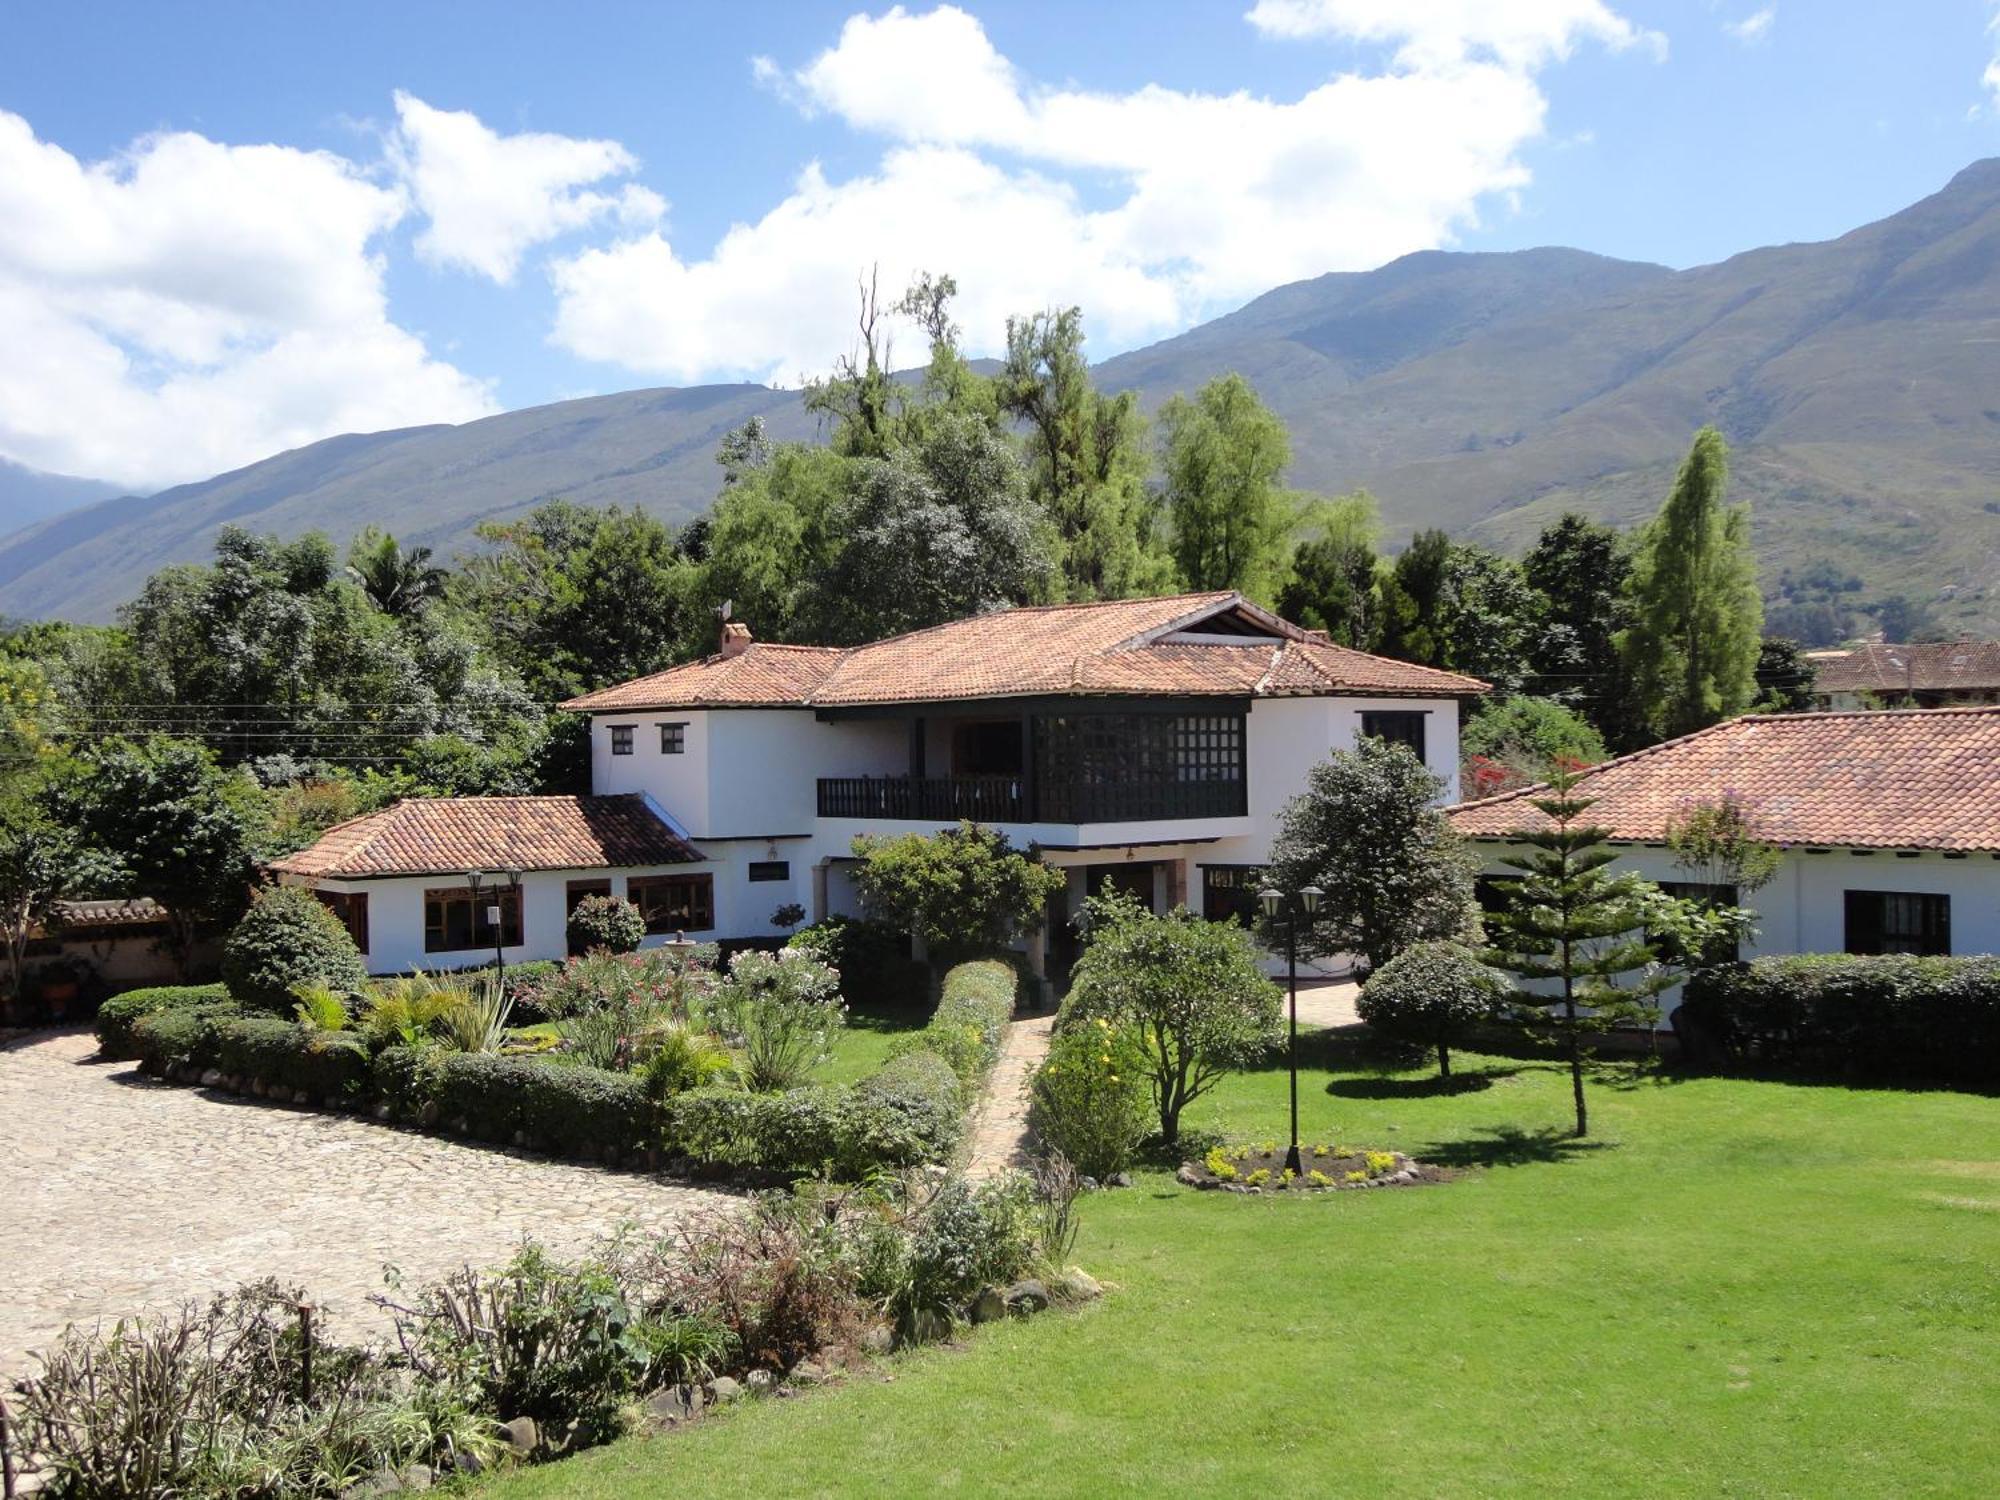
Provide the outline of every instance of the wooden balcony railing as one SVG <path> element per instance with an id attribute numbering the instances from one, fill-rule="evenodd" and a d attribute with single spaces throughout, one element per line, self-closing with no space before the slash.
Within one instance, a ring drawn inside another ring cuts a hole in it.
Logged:
<path id="1" fill-rule="evenodd" d="M 818 782 L 818 810 L 821 817 L 949 822 L 967 819 L 983 823 L 1052 822 L 1074 824 L 1244 816 L 1247 810 L 1246 788 L 1241 780 L 1112 780 L 1076 785 L 1043 786 L 1030 791 L 1024 778 L 1004 776 L 822 778 Z"/>

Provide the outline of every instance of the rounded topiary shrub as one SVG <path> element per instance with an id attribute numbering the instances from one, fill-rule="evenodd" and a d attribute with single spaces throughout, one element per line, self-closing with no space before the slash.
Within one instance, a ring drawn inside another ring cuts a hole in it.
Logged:
<path id="1" fill-rule="evenodd" d="M 1063 1031 L 1053 1039 L 1048 1058 L 1034 1075 L 1031 1086 L 1033 1129 L 1044 1146 L 1065 1156 L 1084 1175 L 1103 1183 L 1126 1170 L 1147 1127 L 1149 1109 L 1144 1060 L 1128 1030 L 1101 1018 Z"/>
<path id="2" fill-rule="evenodd" d="M 1357 1010 L 1361 1020 L 1375 1030 L 1396 1039 L 1438 1049 L 1440 1076 L 1450 1078 L 1450 1048 L 1461 1043 L 1470 1029 L 1493 1018 L 1508 989 L 1505 979 L 1462 943 L 1429 940 L 1407 948 L 1367 979 L 1358 999 Z"/>
<path id="3" fill-rule="evenodd" d="M 367 980 L 365 964 L 345 926 L 309 890 L 294 886 L 272 886 L 261 892 L 226 940 L 221 965 L 222 978 L 231 995 L 244 1006 L 289 1016 L 295 1003 L 294 985 L 316 984 L 337 991 L 360 990 Z"/>
<path id="4" fill-rule="evenodd" d="M 636 905 L 626 899 L 609 895 L 591 895 L 580 900 L 568 918 L 567 933 L 572 950 L 586 953 L 601 950 L 619 954 L 637 951 L 645 935 L 645 920 Z"/>

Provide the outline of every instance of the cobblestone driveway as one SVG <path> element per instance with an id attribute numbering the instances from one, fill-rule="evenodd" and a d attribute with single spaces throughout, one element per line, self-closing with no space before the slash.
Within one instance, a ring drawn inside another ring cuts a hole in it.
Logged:
<path id="1" fill-rule="evenodd" d="M 413 1279 L 502 1258 L 527 1234 L 559 1251 L 574 1251 L 627 1220 L 648 1228 L 737 1201 L 731 1195 L 644 1176 L 519 1154 L 152 1081 L 129 1063 L 96 1063 L 90 1034 L 67 1031 L 0 1048 L 0 1372 L 26 1369 L 25 1351 L 45 1343 L 67 1323 L 115 1319 L 267 1275 L 302 1284 L 329 1309 L 336 1333 L 379 1328 L 380 1313 L 364 1301 L 391 1262 Z"/>

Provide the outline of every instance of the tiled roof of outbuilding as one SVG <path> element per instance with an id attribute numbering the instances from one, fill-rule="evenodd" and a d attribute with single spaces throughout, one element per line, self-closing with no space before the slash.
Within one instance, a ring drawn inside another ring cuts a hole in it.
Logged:
<path id="1" fill-rule="evenodd" d="M 1963 640 L 1950 642 L 1907 644 L 1878 643 L 1843 649 L 1816 650 L 1805 653 L 1816 669 L 1815 692 L 1870 692 L 1887 694 L 1992 690 L 2000 687 L 2000 642 Z"/>
<path id="2" fill-rule="evenodd" d="M 783 706 L 834 707 L 1026 697 L 1091 695 L 1225 697 L 1355 694 L 1446 697 L 1486 692 L 1478 679 L 1332 646 L 1228 591 L 1075 605 L 1023 607 L 997 611 L 848 649 L 752 644 L 733 657 L 717 656 L 577 697 L 563 706 L 585 712 L 670 708 Z M 1254 633 L 1195 644 L 1166 639 L 1215 625 Z"/>
<path id="3" fill-rule="evenodd" d="M 314 878 L 366 878 L 463 872 L 473 868 L 521 870 L 618 868 L 700 862 L 702 854 L 658 817 L 640 795 L 609 796 L 499 796 L 407 800 L 331 827 L 311 846 L 270 862 L 272 871 Z"/>
<path id="4" fill-rule="evenodd" d="M 1622 840 L 1662 841 L 1671 821 L 1688 806 L 1733 792 L 1749 803 L 1759 836 L 1778 845 L 2000 852 L 2000 707 L 1747 716 L 1590 768 L 1579 781 L 1575 794 L 1594 799 L 1584 818 Z M 1533 787 L 1451 807 L 1446 814 L 1460 834 L 1498 840 L 1547 825 L 1545 816 L 1530 803 L 1547 789 Z"/>

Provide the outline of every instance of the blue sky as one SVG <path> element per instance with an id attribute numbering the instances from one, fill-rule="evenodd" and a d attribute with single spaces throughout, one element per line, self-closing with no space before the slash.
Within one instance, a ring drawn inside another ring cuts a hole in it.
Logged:
<path id="1" fill-rule="evenodd" d="M 10 4 L 0 7 L 0 313 L 13 353 L 0 372 L 0 453 L 33 466 L 142 484 L 192 478 L 336 431 L 451 419 L 588 392 L 736 377 L 792 383 L 846 347 L 855 274 L 874 261 L 890 287 L 918 267 L 957 273 L 968 343 L 990 350 L 1008 311 L 1081 302 L 1098 356 L 1169 334 L 1296 276 L 1367 267 L 1411 248 L 1498 250 L 1553 243 L 1689 266 L 1772 241 L 1829 237 L 1909 203 L 2000 146 L 2000 69 L 1991 0 L 1923 0 L 1899 8 L 1844 0 L 1248 0 L 1230 4 L 967 4 L 962 11 L 808 3 L 754 5 Z"/>

